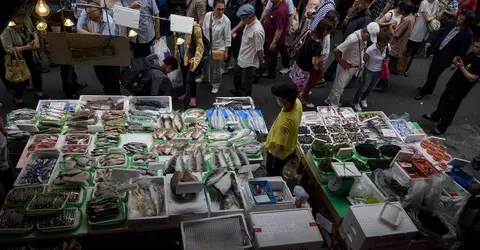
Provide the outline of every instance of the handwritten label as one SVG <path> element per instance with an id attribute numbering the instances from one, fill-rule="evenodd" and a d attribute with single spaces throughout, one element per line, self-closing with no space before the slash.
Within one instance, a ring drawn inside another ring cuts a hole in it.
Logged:
<path id="1" fill-rule="evenodd" d="M 384 137 L 396 137 L 396 135 L 394 131 L 390 129 L 382 129 L 382 133 Z"/>
<path id="2" fill-rule="evenodd" d="M 52 102 L 51 104 L 50 102 L 49 108 L 52 109 L 63 111 L 65 107 L 68 104 L 65 102 Z"/>

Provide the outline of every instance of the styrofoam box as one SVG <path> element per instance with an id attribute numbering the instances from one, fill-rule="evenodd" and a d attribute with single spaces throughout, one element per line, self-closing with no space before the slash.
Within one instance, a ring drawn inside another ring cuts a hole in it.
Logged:
<path id="1" fill-rule="evenodd" d="M 263 212 L 254 212 L 250 213 L 250 219 L 253 230 L 254 236 L 253 236 L 256 249 L 267 250 L 306 249 L 307 250 L 320 249 L 324 242 L 323 238 L 311 213 L 308 209 L 304 208 L 292 209 Z"/>
<path id="2" fill-rule="evenodd" d="M 269 181 L 272 191 L 281 191 L 283 194 L 283 201 L 277 201 L 276 204 L 264 204 L 258 205 L 254 204 L 252 195 L 247 181 L 244 188 L 244 197 L 246 197 L 247 203 L 247 209 L 249 212 L 258 211 L 283 210 L 281 209 L 291 209 L 295 208 L 295 200 L 286 183 L 281 177 L 264 177 L 262 178 L 255 178 L 251 181 L 260 180 L 265 180 Z"/>
<path id="3" fill-rule="evenodd" d="M 38 104 L 36 108 L 36 111 L 39 112 L 41 111 L 42 106 L 46 105 L 50 105 L 52 103 L 63 103 L 61 102 L 68 104 L 79 104 L 82 102 L 79 100 L 40 100 L 39 99 Z M 60 110 L 58 111 L 62 111 L 64 110 Z"/>
<path id="4" fill-rule="evenodd" d="M 108 100 L 109 98 L 113 101 L 116 102 L 116 101 L 121 99 L 126 98 L 126 96 L 120 95 L 81 95 L 79 99 L 82 102 L 93 101 Z M 124 111 L 128 111 L 126 103 L 124 101 Z"/>
<path id="5" fill-rule="evenodd" d="M 166 195 L 167 201 L 167 206 L 169 206 L 169 224 L 176 224 L 182 221 L 200 219 L 208 217 L 208 207 L 206 198 L 205 193 L 203 190 L 197 194 L 197 196 L 194 200 L 187 202 L 178 202 L 173 199 L 170 186 L 170 181 L 174 174 L 167 174 L 166 179 L 166 184 L 165 193 L 169 193 Z M 191 173 L 195 175 L 200 181 L 202 178 L 200 173 Z"/>
<path id="6" fill-rule="evenodd" d="M 408 245 L 418 231 L 406 212 L 404 211 L 399 202 L 391 203 L 401 208 L 401 221 L 398 227 L 394 228 L 380 220 L 380 214 L 385 203 L 351 206 L 343 220 L 341 226 L 344 233 L 344 240 L 349 247 L 356 250 L 371 249 L 406 249 Z"/>
<path id="7" fill-rule="evenodd" d="M 57 160 L 50 176 L 49 180 L 45 183 L 40 185 L 51 185 L 53 181 L 56 177 L 60 171 L 59 164 L 61 160 L 61 157 L 59 152 L 44 152 L 40 153 L 33 153 L 29 155 L 26 162 L 26 166 L 22 168 L 21 172 L 18 175 L 16 180 L 15 181 L 14 186 L 16 187 L 23 186 L 38 185 L 40 184 L 20 184 L 20 180 L 25 176 L 27 169 L 27 165 L 34 162 L 37 159 L 43 157 L 53 157 L 57 158 Z"/>
<path id="8" fill-rule="evenodd" d="M 158 112 L 161 113 L 171 113 L 172 111 L 172 100 L 171 96 L 134 96 L 130 98 L 132 99 L 128 99 L 125 104 L 126 104 L 126 110 L 130 110 L 131 104 L 132 103 L 138 100 L 147 101 L 159 101 L 166 102 L 168 103 L 168 107 L 163 109 L 159 109 Z"/>
<path id="9" fill-rule="evenodd" d="M 393 177 L 401 184 L 404 185 L 413 185 L 413 182 L 426 180 L 428 178 L 423 177 L 415 178 L 411 178 L 407 172 L 403 169 L 397 161 L 396 161 L 392 162 Z"/>
<path id="10" fill-rule="evenodd" d="M 165 177 L 146 177 L 144 178 L 134 178 L 130 179 L 130 183 L 134 183 L 138 180 L 148 178 L 153 183 L 158 183 L 163 186 L 164 194 L 164 205 L 165 215 L 160 216 L 144 217 L 133 217 L 132 211 L 134 206 L 135 206 L 134 201 L 131 197 L 128 199 L 128 212 L 127 216 L 128 222 L 128 226 L 136 229 L 137 230 L 141 230 L 146 229 L 144 230 L 156 229 L 161 228 L 164 224 L 168 222 L 169 212 L 169 207 L 167 204 L 167 200 L 168 192 L 166 192 L 165 183 Z"/>
<path id="11" fill-rule="evenodd" d="M 247 204 L 242 191 L 243 190 L 239 190 L 242 199 L 242 203 L 245 205 L 244 209 L 239 209 L 221 210 L 220 207 L 220 203 L 211 200 L 210 193 L 207 188 L 204 189 L 206 194 L 209 209 L 210 213 L 210 217 L 232 214 L 244 213 L 246 209 Z M 235 179 L 238 185 L 239 182 L 237 177 L 234 171 L 230 171 L 226 174 L 231 175 L 229 174 L 233 174 L 235 175 Z M 239 188 L 240 189 L 240 185 Z"/>

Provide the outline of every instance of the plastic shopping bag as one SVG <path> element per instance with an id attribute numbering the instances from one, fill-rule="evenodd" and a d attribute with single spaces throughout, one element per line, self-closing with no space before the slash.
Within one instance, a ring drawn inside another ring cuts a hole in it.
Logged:
<path id="1" fill-rule="evenodd" d="M 182 74 L 180 69 L 177 69 L 171 72 L 167 75 L 170 80 L 172 84 L 172 88 L 181 87 L 183 87 L 183 81 Z"/>
<path id="2" fill-rule="evenodd" d="M 152 47 L 152 53 L 156 54 L 158 56 L 159 60 L 159 61 L 163 61 L 166 58 L 172 55 L 167 45 L 165 35 L 158 40 L 155 40 L 154 44 Z"/>

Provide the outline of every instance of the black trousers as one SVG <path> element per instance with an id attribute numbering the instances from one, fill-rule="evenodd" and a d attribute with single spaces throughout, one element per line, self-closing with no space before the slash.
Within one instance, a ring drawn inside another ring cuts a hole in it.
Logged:
<path id="1" fill-rule="evenodd" d="M 34 92 L 41 92 L 43 89 L 41 74 L 41 65 L 36 64 L 33 58 L 32 51 L 23 51 L 22 54 L 23 57 L 31 74 L 31 76 Z M 6 89 L 10 89 L 14 95 L 15 98 L 19 99 L 23 98 L 24 88 L 29 84 L 29 80 L 19 83 L 15 83 L 7 81 L 4 83 L 11 86 Z"/>
<path id="2" fill-rule="evenodd" d="M 405 53 L 406 53 L 412 57 L 409 63 L 408 64 L 405 72 L 407 72 L 415 56 L 419 50 L 422 44 L 422 42 L 417 42 L 410 40 L 409 40 L 407 44 L 406 50 Z"/>
<path id="3" fill-rule="evenodd" d="M 455 93 L 457 92 L 453 88 L 458 87 L 458 84 L 465 84 L 463 83 L 454 84 L 449 82 L 447 86 L 438 103 L 437 109 L 432 113 L 432 118 L 435 120 L 439 120 L 439 122 L 436 128 L 444 133 L 451 124 L 460 105 L 464 97 Z"/>
<path id="4" fill-rule="evenodd" d="M 61 65 L 60 67 L 60 71 L 62 82 L 62 88 L 65 95 L 68 98 L 72 97 L 72 95 L 76 94 L 78 85 L 77 79 L 77 75 L 76 75 L 74 66 L 72 65 Z"/>
<path id="5" fill-rule="evenodd" d="M 110 95 L 116 95 L 120 94 L 120 85 L 119 81 L 120 75 L 120 67 L 118 66 L 94 66 L 94 69 L 97 77 L 102 85 L 103 85 L 105 94 Z"/>
<path id="6" fill-rule="evenodd" d="M 146 57 L 147 56 L 151 54 L 151 47 L 155 38 L 150 41 L 151 42 L 143 43 L 139 43 L 138 39 L 138 35 L 137 38 L 136 43 L 131 43 L 133 50 L 134 58 Z"/>
<path id="7" fill-rule="evenodd" d="M 242 32 L 237 32 L 237 34 L 235 38 L 232 38 L 231 42 L 231 46 L 229 50 L 228 56 L 228 60 L 224 61 L 226 66 L 228 62 L 231 58 L 233 54 L 233 58 L 236 59 L 238 58 L 239 51 L 241 43 L 242 36 Z"/>
<path id="8" fill-rule="evenodd" d="M 294 154 L 292 154 L 288 156 L 284 159 L 283 160 L 274 156 L 269 152 L 267 150 L 267 160 L 266 162 L 267 172 L 269 176 L 282 176 L 283 174 L 283 169 L 293 155 Z"/>
<path id="9" fill-rule="evenodd" d="M 200 67 L 202 69 L 202 65 L 197 66 L 197 67 L 194 72 L 190 71 L 190 63 L 186 66 L 184 66 L 183 62 L 180 62 L 180 67 L 182 74 L 184 91 L 186 96 L 188 95 L 191 98 L 196 98 L 196 85 L 195 78 Z M 187 93 L 187 87 L 189 87 L 189 93 Z M 188 99 L 190 98 L 185 98 Z"/>
<path id="10" fill-rule="evenodd" d="M 234 81 L 234 88 L 245 96 L 251 96 L 252 94 L 253 75 L 254 71 L 254 67 L 251 67 L 241 68 L 238 64 L 235 66 L 233 79 Z"/>
<path id="11" fill-rule="evenodd" d="M 420 94 L 424 95 L 431 94 L 432 94 L 434 90 L 438 80 L 442 73 L 452 64 L 453 58 L 444 55 L 441 51 L 437 51 L 434 56 L 428 72 L 427 79 L 424 85 L 424 86 L 421 87 Z"/>
<path id="12" fill-rule="evenodd" d="M 269 43 L 265 43 L 265 51 L 267 51 L 268 63 L 268 76 L 272 76 L 276 75 L 277 60 L 278 54 L 280 52 L 283 68 L 289 68 L 290 66 L 290 60 L 286 45 L 284 44 L 278 44 L 277 43 L 275 51 L 270 49 L 270 45 Z"/>

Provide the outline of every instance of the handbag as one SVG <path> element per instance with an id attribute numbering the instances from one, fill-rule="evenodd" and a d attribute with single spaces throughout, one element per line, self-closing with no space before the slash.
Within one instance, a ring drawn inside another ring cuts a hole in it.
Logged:
<path id="1" fill-rule="evenodd" d="M 389 64 L 387 60 L 384 60 L 382 63 L 382 69 L 380 77 L 380 79 L 388 80 L 390 75 L 389 68 Z M 389 55 L 389 48 L 387 43 L 386 54 L 385 59 L 387 59 Z"/>
<path id="2" fill-rule="evenodd" d="M 361 52 L 361 40 L 357 33 L 356 36 L 357 36 L 359 43 L 358 41 L 359 51 L 359 55 L 360 63 L 359 70 L 352 76 L 350 80 L 346 86 L 352 86 L 357 82 L 359 81 L 360 77 L 360 73 L 362 70 L 362 65 L 361 67 L 362 62 L 361 57 L 362 53 Z"/>
<path id="3" fill-rule="evenodd" d="M 396 59 L 394 65 L 395 66 L 391 69 L 391 73 L 397 75 L 402 75 L 405 73 L 408 64 L 412 58 L 413 57 L 408 54 L 402 54 L 404 55 Z"/>
<path id="4" fill-rule="evenodd" d="M 13 61 L 11 55 L 6 55 L 5 58 L 5 64 L 4 62 L 6 72 L 5 73 L 5 77 L 8 81 L 17 83 L 22 82 L 23 82 L 29 79 L 31 75 L 31 73 L 25 61 L 19 52 L 15 49 L 14 50 L 14 59 Z"/>
<path id="5" fill-rule="evenodd" d="M 224 51 L 213 49 L 211 46 L 211 56 L 212 60 L 221 61 L 223 61 L 225 58 L 225 53 Z M 210 42 L 212 43 L 213 36 L 212 32 L 213 32 L 212 28 L 213 24 L 213 12 L 212 12 L 210 20 L 209 29 L 209 34 Z"/>

